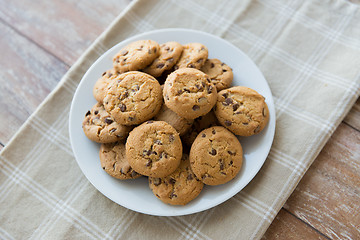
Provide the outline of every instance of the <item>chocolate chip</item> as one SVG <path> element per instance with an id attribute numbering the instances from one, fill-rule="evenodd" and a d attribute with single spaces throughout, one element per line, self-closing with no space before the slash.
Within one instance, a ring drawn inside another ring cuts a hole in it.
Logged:
<path id="1" fill-rule="evenodd" d="M 168 47 L 167 45 L 164 49 L 164 50 L 169 51 L 170 49 L 169 45 Z"/>
<path id="2" fill-rule="evenodd" d="M 140 88 L 140 86 L 136 84 L 135 87 L 138 91 Z"/>
<path id="3" fill-rule="evenodd" d="M 177 93 L 179 94 L 182 94 L 183 90 L 181 89 L 179 90 L 178 91 Z"/>
<path id="4" fill-rule="evenodd" d="M 205 138 L 206 136 L 205 132 L 204 134 L 203 132 L 202 137 Z"/>
<path id="5" fill-rule="evenodd" d="M 169 141 L 172 142 L 176 139 L 175 138 L 173 135 L 169 135 Z"/>
<path id="6" fill-rule="evenodd" d="M 107 117 L 106 119 L 105 117 L 105 123 L 109 124 L 113 123 L 113 120 L 111 118 Z"/>
<path id="7" fill-rule="evenodd" d="M 188 67 L 190 68 L 194 68 L 196 67 L 192 64 L 189 64 Z"/>
<path id="8" fill-rule="evenodd" d="M 155 186 L 159 186 L 161 183 L 162 182 L 160 178 L 154 178 L 153 181 L 153 183 Z"/>
<path id="9" fill-rule="evenodd" d="M 174 70 L 180 69 L 179 68 L 179 66 L 174 66 Z"/>
<path id="10" fill-rule="evenodd" d="M 198 90 L 202 90 L 202 86 L 201 86 L 197 84 L 195 84 L 195 86 Z"/>
<path id="11" fill-rule="evenodd" d="M 239 108 L 239 104 L 237 103 L 236 102 L 233 106 L 233 111 L 235 111 Z"/>
<path id="12" fill-rule="evenodd" d="M 125 105 L 121 103 L 119 106 L 121 112 L 125 112 L 126 110 L 126 105 Z"/>
<path id="13" fill-rule="evenodd" d="M 173 185 L 176 183 L 176 180 L 172 178 L 170 178 L 169 183 Z"/>
<path id="14" fill-rule="evenodd" d="M 134 177 L 139 175 L 136 171 L 132 171 L 131 176 Z"/>
<path id="15" fill-rule="evenodd" d="M 91 114 L 91 112 L 90 111 L 86 111 L 88 112 L 84 115 L 87 116 Z"/>
<path id="16" fill-rule="evenodd" d="M 104 169 L 105 171 L 105 167 L 101 167 Z"/>
<path id="17" fill-rule="evenodd" d="M 160 157 L 160 159 L 165 158 L 167 159 L 168 158 L 168 154 L 165 152 L 161 152 Z"/>
<path id="18" fill-rule="evenodd" d="M 231 159 L 230 164 L 231 165 L 233 165 L 233 161 Z"/>
<path id="19" fill-rule="evenodd" d="M 103 76 L 107 73 L 105 72 L 101 75 Z"/>
<path id="20" fill-rule="evenodd" d="M 209 86 L 208 89 L 208 94 L 211 94 L 213 89 L 213 86 Z"/>
<path id="21" fill-rule="evenodd" d="M 163 145 L 162 144 L 161 140 L 155 140 L 154 143 L 159 145 Z"/>
<path id="22" fill-rule="evenodd" d="M 200 109 L 201 108 L 197 105 L 194 105 L 192 108 L 193 111 L 196 111 Z"/>
<path id="23" fill-rule="evenodd" d="M 226 99 L 228 97 L 228 93 L 224 93 L 224 94 L 221 95 Z"/>
<path id="24" fill-rule="evenodd" d="M 171 198 L 169 199 L 171 199 L 175 197 L 177 197 L 177 195 L 172 192 L 169 197 Z"/>
<path id="25" fill-rule="evenodd" d="M 244 125 L 248 125 L 249 124 L 245 122 L 241 123 Z"/>
<path id="26" fill-rule="evenodd" d="M 207 82 L 210 83 L 211 83 L 211 79 L 209 78 L 207 78 Z"/>
<path id="27" fill-rule="evenodd" d="M 185 89 L 184 87 L 183 91 L 189 93 L 190 93 L 190 90 L 189 89 Z"/>
<path id="28" fill-rule="evenodd" d="M 223 175 L 227 175 L 227 174 L 223 172 L 219 172 Z"/>
<path id="29" fill-rule="evenodd" d="M 222 159 L 219 160 L 220 170 L 223 170 L 224 168 L 224 163 Z"/>
<path id="30" fill-rule="evenodd" d="M 236 153 L 229 150 L 227 152 L 232 156 L 236 155 Z"/>
<path id="31" fill-rule="evenodd" d="M 224 120 L 226 121 L 224 122 L 226 126 L 231 126 L 232 124 L 232 122 L 228 120 Z"/>
<path id="32" fill-rule="evenodd" d="M 216 155 L 217 153 L 218 152 L 214 149 L 212 149 L 211 152 L 208 152 L 212 155 Z"/>
<path id="33" fill-rule="evenodd" d="M 210 67 L 213 68 L 214 68 L 215 64 L 214 66 L 214 63 L 211 63 Z"/>
<path id="34" fill-rule="evenodd" d="M 113 75 L 110 71 L 108 74 L 108 77 L 111 77 Z"/>
<path id="35" fill-rule="evenodd" d="M 200 64 L 203 60 L 204 59 L 198 59 L 197 62 L 198 63 Z"/>
<path id="36" fill-rule="evenodd" d="M 132 117 L 128 117 L 129 122 L 130 121 L 133 121 L 135 119 Z"/>
<path id="37" fill-rule="evenodd" d="M 163 63 L 159 63 L 156 67 L 160 69 L 164 67 L 166 65 Z"/>
<path id="38" fill-rule="evenodd" d="M 262 114 L 265 118 L 266 117 L 265 110 L 265 108 L 263 108 L 262 110 Z"/>
<path id="39" fill-rule="evenodd" d="M 146 164 L 147 167 L 151 166 L 152 162 L 152 160 L 150 158 Z"/>
<path id="40" fill-rule="evenodd" d="M 129 95 L 128 91 L 125 91 L 123 95 L 123 98 L 127 98 Z"/>
<path id="41" fill-rule="evenodd" d="M 216 132 L 214 128 L 212 131 L 212 134 L 216 134 Z"/>
<path id="42" fill-rule="evenodd" d="M 187 177 L 188 180 L 192 180 L 193 178 L 193 176 L 190 172 Z"/>
<path id="43" fill-rule="evenodd" d="M 116 128 L 113 128 L 108 132 L 112 133 L 116 131 Z"/>
<path id="44" fill-rule="evenodd" d="M 122 56 L 124 56 L 128 54 L 128 50 L 123 50 L 121 53 Z"/>
<path id="45" fill-rule="evenodd" d="M 227 72 L 227 70 L 225 69 L 222 70 L 223 72 Z"/>
<path id="46" fill-rule="evenodd" d="M 96 109 L 94 112 L 95 116 L 96 115 L 99 113 Z"/>

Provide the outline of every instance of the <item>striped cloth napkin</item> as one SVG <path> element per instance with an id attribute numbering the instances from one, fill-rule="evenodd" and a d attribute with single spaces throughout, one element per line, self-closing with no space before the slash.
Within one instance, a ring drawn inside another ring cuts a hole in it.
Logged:
<path id="1" fill-rule="evenodd" d="M 138 0 L 133 2 L 90 47 L 71 68 L 55 89 L 21 128 L 0 154 L 0 239 L 200 239 L 260 239 L 305 172 L 351 107 L 359 95 L 360 79 L 360 8 L 343 0 L 308 0 L 304 1 L 268 0 L 218 1 L 214 0 L 200 1 L 183 0 L 179 1 Z M 176 217 L 158 217 L 145 215 L 123 208 L 105 197 L 92 186 L 82 173 L 75 160 L 69 143 L 68 130 L 69 108 L 76 88 L 84 73 L 99 56 L 115 44 L 131 36 L 145 31 L 173 27 L 190 28 L 207 32 L 224 38 L 243 50 L 258 66 L 265 76 L 272 90 L 276 107 L 277 127 L 273 145 L 265 164 L 257 175 L 245 189 L 221 205 L 200 213 Z"/>

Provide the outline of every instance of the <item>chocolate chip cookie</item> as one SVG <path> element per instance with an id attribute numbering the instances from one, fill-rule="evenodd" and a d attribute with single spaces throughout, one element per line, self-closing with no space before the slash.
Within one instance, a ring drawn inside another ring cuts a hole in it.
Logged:
<path id="1" fill-rule="evenodd" d="M 131 43 L 123 48 L 114 56 L 113 61 L 113 65 L 116 71 L 122 73 L 130 71 L 134 71 L 142 69 L 149 65 L 153 60 L 159 56 L 159 51 L 160 47 L 158 43 L 152 40 L 140 40 Z"/>
<path id="2" fill-rule="evenodd" d="M 237 175 L 241 168 L 243 159 L 243 153 L 241 144 L 235 135 L 225 128 L 221 126 L 216 126 L 204 130 L 199 134 L 192 145 L 190 152 L 190 165 L 195 175 L 204 183 L 208 185 L 216 185 L 223 184 L 230 181 Z"/>
<path id="3" fill-rule="evenodd" d="M 217 92 L 209 77 L 199 70 L 191 68 L 182 68 L 175 71 L 168 76 L 164 85 L 163 95 L 166 106 L 183 118 L 189 119 L 193 119 L 206 114 L 210 111 L 216 102 Z"/>
<path id="4" fill-rule="evenodd" d="M 208 50 L 206 46 L 200 43 L 190 43 L 183 46 L 184 47 L 181 55 L 179 61 L 175 64 L 174 69 L 176 70 L 180 68 L 192 68 L 201 69 L 201 68 L 205 63 L 205 62 L 208 57 Z"/>
<path id="5" fill-rule="evenodd" d="M 161 121 L 148 121 L 133 129 L 130 133 L 126 143 L 126 157 L 131 167 L 137 172 L 143 175 L 153 177 L 163 177 L 167 176 L 176 170 L 180 163 L 182 155 L 182 144 L 178 132 L 168 123 Z"/>
<path id="6" fill-rule="evenodd" d="M 106 95 L 107 88 L 114 80 L 119 74 L 113 69 L 111 69 L 103 73 L 102 77 L 98 79 L 94 86 L 93 91 L 93 95 L 96 100 L 101 103 L 102 103 L 104 98 Z"/>
<path id="7" fill-rule="evenodd" d="M 190 167 L 189 159 L 187 154 L 183 154 L 183 156 L 179 167 L 173 173 L 166 177 L 161 178 L 157 178 L 149 177 L 149 186 L 153 193 L 157 197 L 162 201 L 169 204 L 174 205 L 185 205 L 197 197 L 200 193 L 202 189 L 204 184 L 195 176 Z"/>
<path id="8" fill-rule="evenodd" d="M 86 114 L 82 124 L 83 130 L 85 134 L 90 140 L 101 143 L 109 143 L 114 142 L 125 139 L 128 135 L 128 134 L 132 127 L 122 125 L 116 122 L 112 116 L 106 111 L 101 103 L 96 103 Z"/>
<path id="9" fill-rule="evenodd" d="M 219 126 L 220 124 L 217 119 L 213 110 L 211 110 L 208 114 L 199 117 L 195 119 L 193 124 L 186 134 L 182 136 L 182 140 L 184 145 L 191 147 L 192 144 L 200 132 L 205 129 L 214 126 Z"/>
<path id="10" fill-rule="evenodd" d="M 163 103 L 162 107 L 158 113 L 154 118 L 154 120 L 159 121 L 164 121 L 168 123 L 174 127 L 178 132 L 180 136 L 185 134 L 191 127 L 194 121 L 190 119 L 186 119 L 180 116 L 170 109 L 164 104 Z"/>
<path id="11" fill-rule="evenodd" d="M 218 92 L 226 88 L 230 87 L 231 84 L 233 79 L 233 72 L 231 68 L 229 66 L 222 62 L 218 59 L 207 59 L 204 65 L 201 69 L 205 74 L 207 74 L 217 89 Z"/>
<path id="12" fill-rule="evenodd" d="M 180 43 L 176 42 L 167 42 L 161 45 L 160 46 L 160 53 L 158 57 L 148 66 L 144 69 L 142 70 L 145 72 L 155 77 L 158 77 L 162 75 L 164 71 L 172 69 L 172 67 L 176 64 L 180 57 L 183 50 L 183 46 Z"/>
<path id="13" fill-rule="evenodd" d="M 122 179 L 122 180 L 139 178 L 141 175 L 134 171 L 126 160 L 125 145 L 123 142 L 118 142 L 114 143 L 101 144 L 99 154 L 101 166 L 109 175 L 118 179 Z"/>
<path id="14" fill-rule="evenodd" d="M 235 134 L 242 136 L 249 136 L 260 133 L 267 124 L 269 119 L 269 111 L 264 97 L 254 90 L 250 88 L 241 86 L 237 86 L 227 89 L 225 89 L 219 92 L 215 110 L 216 116 L 221 124 Z"/>
<path id="15" fill-rule="evenodd" d="M 125 125 L 132 125 L 139 124 L 155 116 L 160 109 L 163 101 L 162 98 L 160 85 L 156 79 L 148 74 L 136 71 L 132 71 L 119 75 L 117 78 L 109 87 L 103 101 L 105 109 L 111 114 L 118 123 Z"/>

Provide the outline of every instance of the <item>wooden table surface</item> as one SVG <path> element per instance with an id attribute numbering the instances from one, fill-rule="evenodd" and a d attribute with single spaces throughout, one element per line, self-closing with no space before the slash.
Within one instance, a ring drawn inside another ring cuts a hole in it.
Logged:
<path id="1" fill-rule="evenodd" d="M 34 0 L 30 1 L 16 0 L 0 0 L 0 49 L 1 55 L 0 62 L 0 151 L 9 141 L 14 134 L 57 84 L 69 68 L 92 42 L 130 2 L 130 0 L 109 0 L 105 1 L 95 0 L 80 1 L 70 0 Z M 356 103 L 330 139 L 279 213 L 264 236 L 264 239 L 360 239 L 360 99 Z M 352 0 L 359 4 L 359 0 Z"/>

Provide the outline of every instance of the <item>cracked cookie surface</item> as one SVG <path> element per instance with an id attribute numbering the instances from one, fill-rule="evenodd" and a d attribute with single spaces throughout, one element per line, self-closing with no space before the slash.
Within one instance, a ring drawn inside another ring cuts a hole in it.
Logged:
<path id="1" fill-rule="evenodd" d="M 145 73 L 135 71 L 131 71 L 120 75 L 117 78 L 108 89 L 103 102 L 105 108 L 114 118 L 119 123 L 125 125 L 132 125 L 139 124 L 155 116 L 161 107 L 162 103 L 161 87 L 157 80 L 153 77 Z"/>
<path id="2" fill-rule="evenodd" d="M 99 154 L 101 166 L 110 176 L 123 180 L 139 178 L 141 175 L 134 171 L 126 160 L 125 145 L 123 142 L 118 142 L 114 143 L 101 144 Z"/>
<path id="3" fill-rule="evenodd" d="M 96 103 L 86 114 L 82 124 L 83 130 L 85 134 L 90 140 L 101 143 L 109 143 L 114 142 L 125 139 L 132 127 L 122 125 L 116 122 L 112 116 L 106 111 L 101 103 Z"/>
<path id="4" fill-rule="evenodd" d="M 208 57 L 208 50 L 206 46 L 200 43 L 188 43 L 190 44 L 183 45 L 183 50 L 179 60 L 175 65 L 174 68 L 176 70 L 180 68 L 192 68 L 199 69 L 204 65 L 206 60 Z"/>
<path id="5" fill-rule="evenodd" d="M 254 90 L 250 88 L 241 86 L 221 90 L 218 95 L 215 111 L 216 116 L 221 124 L 237 135 L 244 136 L 249 136 L 260 133 L 268 123 L 269 117 L 269 111 L 264 97 Z"/>
<path id="6" fill-rule="evenodd" d="M 160 47 L 158 43 L 152 40 L 139 40 L 129 44 L 123 48 L 115 55 L 113 59 L 113 63 L 114 69 L 120 73 L 124 73 L 130 71 L 134 71 L 142 69 L 149 65 L 159 55 L 159 51 Z"/>
<path id="7" fill-rule="evenodd" d="M 163 92 L 164 101 L 167 107 L 178 114 L 178 115 L 187 119 L 193 119 L 206 114 L 210 111 L 216 102 L 217 94 L 216 88 L 214 86 L 211 82 L 208 76 L 199 70 L 191 68 L 183 68 L 175 71 L 168 76 L 165 82 Z"/>
<path id="8" fill-rule="evenodd" d="M 134 170 L 143 175 L 154 177 L 164 177 L 174 172 L 180 163 L 182 155 L 182 144 L 178 132 L 168 123 L 161 121 L 148 121 L 133 129 L 130 133 L 126 143 L 126 157 L 130 165 Z"/>
<path id="9" fill-rule="evenodd" d="M 181 162 L 179 166 L 173 173 L 168 176 L 161 178 L 157 178 L 149 177 L 149 186 L 155 196 L 159 198 L 163 202 L 173 205 L 185 205 L 197 197 L 200 193 L 202 189 L 204 184 L 198 179 L 192 171 L 190 165 L 188 154 L 183 154 Z"/>
<path id="10" fill-rule="evenodd" d="M 231 68 L 229 66 L 222 62 L 218 59 L 207 59 L 204 65 L 200 70 L 207 74 L 217 89 L 218 92 L 229 87 L 230 87 L 231 84 L 233 79 L 233 72 Z"/>
<path id="11" fill-rule="evenodd" d="M 215 126 L 204 130 L 199 134 L 192 145 L 190 152 L 190 164 L 193 172 L 204 184 L 211 185 L 216 185 L 223 184 L 233 179 L 237 175 L 241 168 L 243 159 L 243 153 L 241 144 L 235 135 L 225 128 L 221 126 Z"/>
<path id="12" fill-rule="evenodd" d="M 159 55 L 150 65 L 146 67 L 143 71 L 155 77 L 158 77 L 162 75 L 164 71 L 172 69 L 172 67 L 176 64 L 180 57 L 183 50 L 183 46 L 180 43 L 176 42 L 167 42 L 165 43 L 160 45 L 160 51 Z"/>

